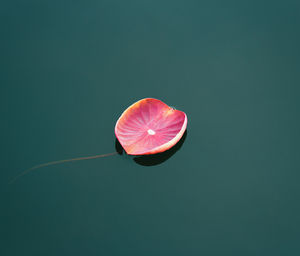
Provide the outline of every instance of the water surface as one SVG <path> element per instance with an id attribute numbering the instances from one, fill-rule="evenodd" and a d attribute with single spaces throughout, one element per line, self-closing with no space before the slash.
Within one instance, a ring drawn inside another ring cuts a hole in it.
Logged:
<path id="1" fill-rule="evenodd" d="M 250 1 L 246 2 L 218 1 L 203 3 L 199 1 L 30 1 L 5 1 L 0 9 L 1 45 L 1 172 L 0 251 L 1 255 L 201 255 L 300 255 L 299 157 L 299 63 L 299 4 L 295 1 Z M 8 187 L 9 179 L 24 169 L 43 162 L 115 151 L 114 125 L 121 112 L 132 103 L 144 97 L 155 97 L 188 114 L 188 133 L 180 148 L 165 160 L 154 164 L 150 161 L 141 163 L 123 154 L 110 157 L 49 167 L 27 175 Z"/>

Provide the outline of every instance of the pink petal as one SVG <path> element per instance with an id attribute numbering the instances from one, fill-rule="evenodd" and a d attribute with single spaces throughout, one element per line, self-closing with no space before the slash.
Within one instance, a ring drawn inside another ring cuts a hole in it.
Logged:
<path id="1" fill-rule="evenodd" d="M 187 117 L 185 113 L 181 111 L 173 109 L 161 101 L 153 98 L 145 98 L 133 104 L 124 111 L 118 120 L 115 127 L 115 135 L 128 155 L 141 155 L 154 154 L 166 151 L 175 145 L 182 137 L 187 127 Z"/>

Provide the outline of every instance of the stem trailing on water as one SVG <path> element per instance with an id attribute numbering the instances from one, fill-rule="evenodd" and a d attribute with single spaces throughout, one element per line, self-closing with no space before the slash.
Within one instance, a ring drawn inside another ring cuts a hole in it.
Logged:
<path id="1" fill-rule="evenodd" d="M 33 171 L 44 167 L 61 164 L 64 163 L 77 161 L 94 159 L 99 158 L 111 156 L 118 154 L 117 152 L 112 152 L 114 153 L 102 154 L 98 155 L 81 157 L 54 161 L 49 162 L 37 165 L 25 170 L 12 179 L 9 183 L 10 184 L 14 183 L 16 180 L 25 175 Z"/>

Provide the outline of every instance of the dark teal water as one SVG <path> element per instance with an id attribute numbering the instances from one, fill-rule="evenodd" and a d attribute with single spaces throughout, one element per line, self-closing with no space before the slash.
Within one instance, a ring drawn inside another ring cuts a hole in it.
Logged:
<path id="1" fill-rule="evenodd" d="M 300 255 L 300 214 L 299 101 L 300 35 L 299 1 L 61 1 L 2 1 L 0 10 L 1 46 L 1 92 L 1 167 L 0 256 L 21 255 L 206 255 Z M 131 158 L 123 155 L 50 167 L 31 173 L 8 186 L 8 181 L 23 170 L 39 163 L 73 157 L 113 152 L 115 147 L 114 125 L 121 112 L 133 102 L 146 97 L 155 97 L 188 114 L 188 133 L 180 149 L 163 163 L 150 166 L 140 165 Z"/>

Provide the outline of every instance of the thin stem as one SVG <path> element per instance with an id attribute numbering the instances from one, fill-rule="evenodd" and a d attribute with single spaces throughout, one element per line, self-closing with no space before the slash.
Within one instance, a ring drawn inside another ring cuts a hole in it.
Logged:
<path id="1" fill-rule="evenodd" d="M 68 162 L 72 162 L 77 161 L 94 159 L 99 158 L 106 157 L 118 154 L 117 152 L 115 152 L 111 153 L 98 155 L 81 157 L 54 161 L 49 162 L 37 165 L 25 170 L 12 179 L 9 183 L 10 184 L 14 183 L 17 179 L 37 169 L 53 165 L 56 165 Z"/>

